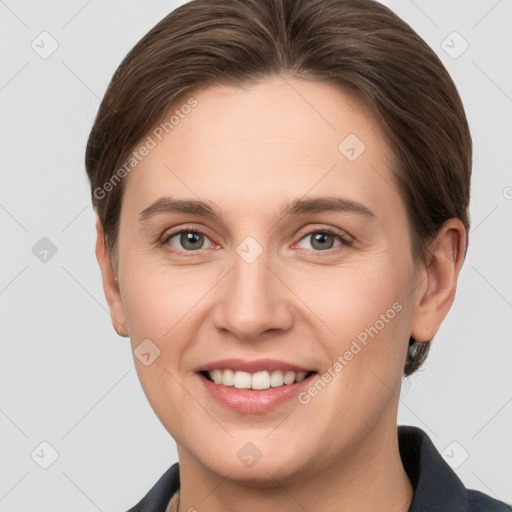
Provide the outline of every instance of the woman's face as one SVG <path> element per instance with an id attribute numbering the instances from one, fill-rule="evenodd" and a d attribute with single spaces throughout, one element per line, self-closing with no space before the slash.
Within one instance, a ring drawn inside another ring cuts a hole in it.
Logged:
<path id="1" fill-rule="evenodd" d="M 154 130 L 144 142 L 149 149 L 127 178 L 120 220 L 118 278 L 121 302 L 115 314 L 129 330 L 139 379 L 156 414 L 178 444 L 180 459 L 241 481 L 286 481 L 336 464 L 384 436 L 395 435 L 396 413 L 401 377 L 422 284 L 413 264 L 405 206 L 390 168 L 392 156 L 375 117 L 352 96 L 329 84 L 274 78 L 246 89 L 217 85 L 191 95 L 198 103 L 187 109 L 188 95 L 166 118 L 178 110 L 171 128 Z"/>

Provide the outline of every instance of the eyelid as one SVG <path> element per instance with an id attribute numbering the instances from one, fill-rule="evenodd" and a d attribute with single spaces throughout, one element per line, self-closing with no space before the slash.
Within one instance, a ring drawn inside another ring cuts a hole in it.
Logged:
<path id="1" fill-rule="evenodd" d="M 174 237 L 184 232 L 190 233 L 191 232 L 196 233 L 202 235 L 209 240 L 213 246 L 218 246 L 205 231 L 207 231 L 206 228 L 198 228 L 191 226 L 185 225 L 175 229 L 166 230 L 162 235 L 157 241 L 157 245 L 168 246 L 169 239 Z M 199 253 L 202 249 L 194 251 L 188 251 L 181 249 L 172 248 L 171 252 L 174 252 L 180 254 L 186 253 L 189 254 Z"/>
<path id="2" fill-rule="evenodd" d="M 350 234 L 343 230 L 337 228 L 322 226 L 319 226 L 308 229 L 308 231 L 301 235 L 298 241 L 293 245 L 295 246 L 307 237 L 312 235 L 316 233 L 327 233 L 339 238 L 342 243 L 341 246 L 336 247 L 324 250 L 323 251 L 311 249 L 307 251 L 317 254 L 337 252 L 339 250 L 343 250 L 344 245 L 348 247 L 352 246 L 355 240 Z"/>
<path id="3" fill-rule="evenodd" d="M 309 252 L 318 253 L 318 254 L 335 252 L 343 248 L 343 246 L 351 246 L 355 240 L 348 232 L 337 228 L 322 226 L 320 225 L 309 229 L 301 235 L 299 239 L 291 246 L 294 247 L 305 238 L 316 233 L 327 233 L 339 238 L 342 243 L 341 246 L 324 250 L 323 251 L 312 249 L 308 250 Z M 158 245 L 168 246 L 168 240 L 173 237 L 184 232 L 191 232 L 199 234 L 210 240 L 211 244 L 218 247 L 218 244 L 212 241 L 211 238 L 203 229 L 185 225 L 186 226 L 181 226 L 175 230 L 166 230 L 157 243 Z M 179 254 L 192 254 L 201 252 L 202 248 L 195 251 L 187 251 L 173 248 L 172 251 Z"/>

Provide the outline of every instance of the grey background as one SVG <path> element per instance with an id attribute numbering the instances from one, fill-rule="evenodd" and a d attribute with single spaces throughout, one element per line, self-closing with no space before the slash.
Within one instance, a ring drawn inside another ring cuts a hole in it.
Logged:
<path id="1" fill-rule="evenodd" d="M 83 162 L 86 139 L 101 98 L 113 72 L 129 49 L 160 19 L 183 1 L 91 0 L 48 1 L 0 0 L 0 218 L 3 245 L 0 279 L 1 337 L 0 378 L 0 511 L 123 511 L 134 505 L 177 458 L 175 444 L 149 406 L 139 384 L 127 340 L 117 336 L 111 327 L 94 252 L 94 219 Z M 474 142 L 474 159 L 470 243 L 453 307 L 436 338 L 427 363 L 420 372 L 403 383 L 398 422 L 423 427 L 466 485 L 512 503 L 512 228 L 511 142 L 512 138 L 511 0 L 435 1 L 391 0 L 385 3 L 406 20 L 434 49 L 450 71 L 465 104 Z M 51 463 L 52 449 L 40 443 L 47 441 L 59 456 L 47 470 L 39 466 Z M 54 39 L 59 47 L 44 59 L 39 54 L 50 50 Z M 466 40 L 470 47 L 458 56 Z"/>

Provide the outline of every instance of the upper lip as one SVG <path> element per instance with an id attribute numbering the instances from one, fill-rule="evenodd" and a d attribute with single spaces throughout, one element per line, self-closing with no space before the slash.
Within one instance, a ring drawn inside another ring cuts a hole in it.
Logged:
<path id="1" fill-rule="evenodd" d="M 262 359 L 250 361 L 241 359 L 234 358 L 232 359 L 225 359 L 212 362 L 202 365 L 195 370 L 196 372 L 209 371 L 217 369 L 230 369 L 236 371 L 244 371 L 250 373 L 254 373 L 266 370 L 281 370 L 299 372 L 309 372 L 314 370 L 309 369 L 290 363 L 273 359 Z"/>

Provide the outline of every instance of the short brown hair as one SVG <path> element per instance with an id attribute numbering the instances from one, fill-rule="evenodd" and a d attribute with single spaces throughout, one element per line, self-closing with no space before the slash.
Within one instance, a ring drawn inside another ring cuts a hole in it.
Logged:
<path id="1" fill-rule="evenodd" d="M 371 0 L 193 0 L 172 11 L 143 37 L 128 54 L 115 72 L 100 107 L 86 147 L 86 169 L 91 185 L 92 201 L 103 227 L 111 261 L 117 261 L 117 242 L 123 187 L 122 179 L 107 188 L 103 185 L 109 183 L 137 145 L 183 94 L 218 83 L 245 87 L 269 76 L 288 74 L 299 79 L 329 83 L 354 91 L 375 112 L 395 158 L 394 172 L 407 209 L 414 261 L 425 261 L 429 245 L 444 221 L 452 217 L 459 218 L 466 228 L 466 252 L 468 243 L 470 184 L 472 161 L 472 142 L 463 106 L 455 85 L 437 55 L 414 30 L 384 5 Z M 408 376 L 420 367 L 428 353 L 431 341 L 418 343 L 411 337 L 409 354 L 403 374 Z"/>

